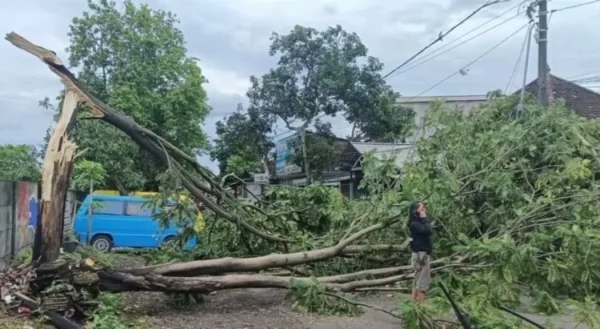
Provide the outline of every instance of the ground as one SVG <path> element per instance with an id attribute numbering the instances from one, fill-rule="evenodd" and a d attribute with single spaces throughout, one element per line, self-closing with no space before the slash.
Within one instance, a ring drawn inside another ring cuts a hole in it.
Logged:
<path id="1" fill-rule="evenodd" d="M 292 307 L 293 302 L 287 291 L 279 289 L 234 289 L 236 290 L 219 291 L 205 298 L 204 303 L 188 308 L 175 308 L 169 305 L 169 299 L 165 294 L 154 292 L 133 292 L 124 294 L 126 309 L 132 320 L 146 322 L 153 329 L 340 329 L 402 329 L 401 321 L 382 312 L 366 309 L 362 315 L 357 317 L 325 317 L 295 312 Z M 399 298 L 409 298 L 405 295 L 394 296 L 387 293 L 365 296 L 359 301 L 391 311 L 396 308 Z M 570 316 L 561 316 L 545 317 L 533 314 L 526 314 L 527 317 L 541 324 L 550 319 L 556 329 L 586 329 L 584 325 L 575 326 Z M 141 266 L 145 263 L 141 257 L 117 253 L 119 267 L 125 268 Z M 449 320 L 455 321 L 454 316 L 448 316 Z M 531 304 L 526 300 L 523 304 Z"/>
<path id="2" fill-rule="evenodd" d="M 150 324 L 152 328 L 173 329 L 344 329 L 362 329 L 366 328 L 379 329 L 402 329 L 401 321 L 381 312 L 368 310 L 359 317 L 316 317 L 297 313 L 292 310 L 292 301 L 287 295 L 286 291 L 274 289 L 242 289 L 238 290 L 221 291 L 207 297 L 203 303 L 192 308 L 176 310 L 167 305 L 167 297 L 163 294 L 146 292 L 128 293 L 126 297 L 127 313 Z M 389 310 L 393 310 L 397 303 L 398 298 L 388 294 L 380 294 L 363 297 L 363 302 Z M 572 329 L 576 327 L 568 316 L 556 316 L 550 318 L 556 329 Z M 526 315 L 534 320 L 543 324 L 545 318 L 537 315 Z M 586 329 L 583 325 L 577 329 Z"/>

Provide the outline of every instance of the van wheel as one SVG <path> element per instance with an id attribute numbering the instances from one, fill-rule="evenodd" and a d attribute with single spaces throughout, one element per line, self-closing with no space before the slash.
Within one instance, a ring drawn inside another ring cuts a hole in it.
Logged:
<path id="1" fill-rule="evenodd" d="M 103 235 L 98 235 L 93 238 L 91 243 L 93 247 L 100 251 L 101 252 L 105 253 L 110 252 L 113 246 L 113 242 L 111 238 L 109 236 Z"/>
<path id="2" fill-rule="evenodd" d="M 174 246 L 175 242 L 175 237 L 173 236 L 169 236 L 163 240 L 162 246 Z"/>

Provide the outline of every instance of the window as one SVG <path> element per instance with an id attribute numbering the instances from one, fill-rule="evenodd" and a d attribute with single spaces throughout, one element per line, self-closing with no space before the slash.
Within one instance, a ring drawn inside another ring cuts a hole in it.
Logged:
<path id="1" fill-rule="evenodd" d="M 94 201 L 93 203 L 97 205 L 93 209 L 93 214 L 114 215 L 123 215 L 124 205 L 123 201 Z"/>
<path id="2" fill-rule="evenodd" d="M 148 217 L 152 216 L 152 212 L 151 209 L 147 209 L 142 202 L 128 202 L 126 208 L 126 215 L 133 216 L 139 216 Z"/>

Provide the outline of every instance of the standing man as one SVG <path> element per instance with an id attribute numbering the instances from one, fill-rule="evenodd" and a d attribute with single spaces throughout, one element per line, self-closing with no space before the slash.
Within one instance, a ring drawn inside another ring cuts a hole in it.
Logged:
<path id="1" fill-rule="evenodd" d="M 411 237 L 410 247 L 412 252 L 411 259 L 411 264 L 414 270 L 414 281 L 411 299 L 415 302 L 420 303 L 424 301 L 426 297 L 426 293 L 429 289 L 431 283 L 430 264 L 430 260 L 432 249 L 432 236 L 433 232 L 431 224 L 428 219 L 425 204 L 422 202 L 418 202 L 411 205 L 409 215 L 409 226 Z"/>

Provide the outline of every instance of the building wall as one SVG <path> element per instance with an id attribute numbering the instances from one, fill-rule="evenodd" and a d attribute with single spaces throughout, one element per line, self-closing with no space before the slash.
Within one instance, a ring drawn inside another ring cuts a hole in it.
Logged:
<path id="1" fill-rule="evenodd" d="M 14 207 L 15 203 L 13 189 L 14 191 L 14 182 L 0 181 L 0 269 L 3 269 L 12 256 L 14 231 L 13 221 L 14 215 Z"/>
<path id="2" fill-rule="evenodd" d="M 38 191 L 38 187 L 36 183 L 5 181 L 0 181 L 0 270 L 4 268 L 13 257 L 33 245 L 39 210 Z M 72 210 L 65 211 L 65 229 L 71 228 L 72 223 Z M 73 191 L 69 191 L 66 204 L 66 209 L 73 209 L 73 203 L 75 199 L 75 195 Z"/>
<path id="3" fill-rule="evenodd" d="M 487 101 L 487 96 L 483 95 L 478 95 L 474 96 L 450 96 L 428 97 L 400 97 L 397 102 L 404 106 L 412 108 L 415 112 L 415 124 L 417 125 L 419 134 L 414 137 L 418 138 L 429 137 L 436 131 L 433 129 L 422 129 L 427 116 L 430 112 L 432 103 L 439 99 L 443 99 L 445 102 L 445 106 L 451 109 L 459 110 L 466 114 L 470 113 L 474 108 Z"/>

